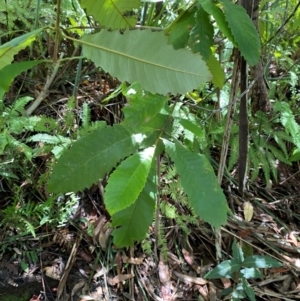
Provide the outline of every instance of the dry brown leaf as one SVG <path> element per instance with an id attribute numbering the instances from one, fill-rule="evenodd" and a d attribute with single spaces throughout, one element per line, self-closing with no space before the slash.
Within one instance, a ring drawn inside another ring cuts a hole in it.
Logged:
<path id="1" fill-rule="evenodd" d="M 288 237 L 290 242 L 294 244 L 297 248 L 298 247 L 298 243 L 297 239 L 294 234 L 294 231 L 293 231 L 289 232 L 289 233 Z"/>
<path id="2" fill-rule="evenodd" d="M 187 283 L 192 283 L 200 285 L 205 285 L 209 282 L 208 281 L 200 277 L 194 277 L 182 274 L 176 271 L 173 271 L 174 276 L 175 275 L 183 281 Z"/>
<path id="3" fill-rule="evenodd" d="M 168 284 L 170 281 L 171 277 L 170 275 L 168 266 L 162 261 L 160 261 L 158 267 L 159 276 L 160 282 L 164 285 Z"/>
<path id="4" fill-rule="evenodd" d="M 244 217 L 247 222 L 250 222 L 252 220 L 253 214 L 253 208 L 252 204 L 248 201 L 247 200 L 244 204 Z"/>
<path id="5" fill-rule="evenodd" d="M 226 289 L 230 287 L 231 287 L 232 284 L 231 283 L 230 279 L 224 278 L 219 279 L 222 281 L 224 289 L 225 288 Z"/>
<path id="6" fill-rule="evenodd" d="M 136 258 L 130 258 L 125 255 L 123 255 L 121 256 L 123 263 L 128 263 L 138 265 L 142 264 L 145 258 L 144 254 L 142 257 Z"/>
<path id="7" fill-rule="evenodd" d="M 48 266 L 50 267 L 45 267 L 43 270 L 43 271 L 45 274 L 47 276 L 53 279 L 60 280 L 61 276 L 60 270 L 59 272 L 55 266 Z"/>
<path id="8" fill-rule="evenodd" d="M 134 275 L 132 274 L 121 274 L 123 275 L 118 275 L 116 276 L 112 279 L 110 280 L 113 282 L 111 282 L 113 286 L 121 282 L 125 281 L 129 279 L 134 278 Z"/>
<path id="9" fill-rule="evenodd" d="M 60 257 L 59 257 L 52 262 L 52 266 L 45 267 L 43 270 L 46 275 L 51 278 L 58 280 L 60 280 L 65 268 L 65 265 L 63 259 Z"/>
<path id="10" fill-rule="evenodd" d="M 86 282 L 85 280 L 81 280 L 77 283 L 76 283 L 72 289 L 71 296 L 72 297 L 80 290 L 85 286 Z"/>

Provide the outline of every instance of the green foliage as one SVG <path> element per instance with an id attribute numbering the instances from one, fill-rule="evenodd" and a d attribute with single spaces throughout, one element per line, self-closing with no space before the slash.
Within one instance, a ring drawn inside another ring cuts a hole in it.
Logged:
<path id="1" fill-rule="evenodd" d="M 142 137 L 138 134 L 133 136 L 126 128 L 121 125 L 114 125 L 116 126 L 100 128 L 93 131 L 75 142 L 71 150 L 63 153 L 53 171 L 52 176 L 49 181 L 49 190 L 53 192 L 67 192 L 80 190 L 90 186 L 91 184 L 104 177 L 106 173 L 116 166 L 118 162 L 135 151 Z"/>
<path id="2" fill-rule="evenodd" d="M 196 213 L 205 221 L 217 228 L 226 223 L 227 217 L 227 204 L 225 198 L 216 178 L 213 170 L 209 162 L 204 155 L 192 153 L 187 150 L 178 143 L 172 143 L 168 141 L 164 141 L 167 152 L 175 163 L 176 170 L 181 177 L 181 181 L 183 189 L 188 195 L 190 204 L 194 208 Z"/>
<path id="3" fill-rule="evenodd" d="M 11 63 L 13 61 L 14 55 L 15 55 L 21 50 L 25 48 L 31 44 L 36 38 L 38 34 L 40 34 L 43 29 L 41 28 L 36 30 L 20 36 L 0 46 L 0 70 Z"/>
<path id="4" fill-rule="evenodd" d="M 141 90 L 138 86 L 134 85 L 124 91 L 125 95 L 133 95 L 129 107 L 124 107 L 125 119 L 121 124 L 96 130 L 75 142 L 70 150 L 65 151 L 54 167 L 53 172 L 50 178 L 48 187 L 50 191 L 57 192 L 76 191 L 89 186 L 114 168 L 120 160 L 126 159 L 116 167 L 109 178 L 104 197 L 107 209 L 112 215 L 113 225 L 118 227 L 114 233 L 114 240 L 117 246 L 129 246 L 136 240 L 142 239 L 152 219 L 156 193 L 154 189 L 153 179 L 154 175 L 149 176 L 150 167 L 154 159 L 154 153 L 162 154 L 164 147 L 159 140 L 164 136 L 168 136 L 173 132 L 172 123 L 168 126 L 165 120 L 173 120 L 167 115 L 161 123 L 160 112 L 163 110 L 171 116 L 173 110 L 165 109 L 166 98 L 158 97 L 163 102 L 155 101 L 155 96 Z M 178 142 L 174 143 L 168 140 L 164 140 L 167 151 L 175 163 L 176 169 L 181 177 L 182 186 L 189 198 L 190 205 L 201 218 L 214 226 L 218 227 L 226 222 L 227 212 L 226 202 L 210 164 L 204 156 L 194 153 L 194 147 L 189 151 Z M 195 120 L 186 112 L 179 107 L 175 111 L 175 116 L 181 116 L 178 120 L 182 123 L 183 135 L 178 133 L 178 138 L 187 139 L 192 143 L 201 136 L 201 129 L 197 129 Z M 138 132 L 143 133 L 144 139 L 136 140 L 142 134 L 133 134 Z M 149 139 L 153 134 L 153 128 L 156 132 L 155 139 Z M 141 220 L 137 215 L 146 217 Z M 149 105 L 153 99 L 153 106 Z M 142 213 L 148 211 L 147 215 Z"/>
<path id="5" fill-rule="evenodd" d="M 257 64 L 259 60 L 260 56 L 260 40 L 255 27 L 252 21 L 249 16 L 246 12 L 244 8 L 239 5 L 237 5 L 232 2 L 228 0 L 218 0 L 223 6 L 224 10 L 225 18 L 228 23 L 229 27 L 241 53 L 247 62 L 251 66 Z M 251 47 L 249 47 L 249 40 L 251 40 Z M 248 40 L 245 39 L 245 35 L 247 36 Z"/>
<path id="6" fill-rule="evenodd" d="M 152 168 L 151 168 L 144 186 L 136 201 L 131 205 L 123 210 L 116 213 L 112 215 L 112 225 L 117 228 L 113 232 L 114 242 L 116 245 L 129 246 L 133 245 L 134 242 L 142 240 L 144 238 L 153 219 L 153 217 L 157 195 L 157 176 L 156 165 L 152 163 Z M 146 250 L 148 248 L 145 246 Z"/>
<path id="7" fill-rule="evenodd" d="M 139 8 L 140 4 L 140 0 L 129 0 L 131 1 L 117 0 L 112 1 L 110 0 L 100 0 L 96 2 L 93 0 L 81 0 L 82 7 L 86 9 L 88 14 L 93 16 L 101 25 L 108 29 L 122 29 L 134 27 L 137 21 L 137 17 L 127 14 L 134 9 Z"/>
<path id="8" fill-rule="evenodd" d="M 105 190 L 105 195 L 106 207 L 110 214 L 114 215 L 113 214 L 122 210 L 134 203 L 143 189 L 150 170 L 153 159 L 155 149 L 154 147 L 150 147 L 146 149 L 129 157 L 120 164 L 111 175 Z M 119 200 L 122 199 L 122 202 Z"/>
<path id="9" fill-rule="evenodd" d="M 94 61 L 96 65 L 102 68 L 113 76 L 117 77 L 122 81 L 126 81 L 132 83 L 137 81 L 141 84 L 142 88 L 153 93 L 166 94 L 170 92 L 174 94 L 179 93 L 185 93 L 197 88 L 202 82 L 211 80 L 211 75 L 204 61 L 197 55 L 192 53 L 186 49 L 174 50 L 172 46 L 167 45 L 167 39 L 162 32 L 152 32 L 148 30 L 142 30 L 126 31 L 122 34 L 116 31 L 112 32 L 102 30 L 100 33 L 84 36 L 81 40 L 84 56 Z"/>
<path id="10" fill-rule="evenodd" d="M 231 278 L 237 283 L 236 287 L 227 289 L 222 292 L 222 295 L 226 295 L 231 294 L 232 300 L 240 300 L 247 297 L 252 301 L 256 300 L 253 288 L 249 284 L 247 279 L 263 278 L 263 274 L 258 269 L 265 268 L 278 267 L 282 266 L 282 264 L 269 256 L 256 255 L 248 256 L 244 259 L 244 254 L 242 248 L 238 246 L 238 245 L 235 239 L 232 246 L 233 257 L 231 260 L 227 260 L 222 262 L 212 270 L 205 275 L 205 279 Z"/>

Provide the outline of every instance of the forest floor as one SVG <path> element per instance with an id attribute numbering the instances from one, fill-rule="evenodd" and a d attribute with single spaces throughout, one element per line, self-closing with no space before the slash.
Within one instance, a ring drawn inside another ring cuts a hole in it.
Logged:
<path id="1" fill-rule="evenodd" d="M 140 243 L 128 249 L 116 249 L 112 243 L 109 225 L 109 217 L 105 209 L 99 187 L 96 185 L 78 195 L 74 216 L 69 216 L 69 222 L 61 227 L 52 228 L 46 225 L 37 230 L 36 237 L 18 235 L 18 229 L 3 227 L 0 231 L 1 258 L 0 265 L 0 301 L 17 300 L 21 301 L 46 300 L 131 300 L 139 301 L 150 300 L 162 301 L 181 300 L 227 300 L 220 295 L 222 290 L 236 287 L 240 274 L 234 279 L 223 278 L 209 280 L 203 279 L 207 272 L 217 265 L 215 233 L 211 227 L 199 219 L 197 224 L 187 224 L 189 231 L 188 235 L 174 220 L 160 215 L 161 235 L 166 238 L 162 244 L 158 243 L 153 224 L 149 229 L 146 247 Z M 282 267 L 262 269 L 263 277 L 248 280 L 255 292 L 256 300 L 300 300 L 300 283 L 299 279 L 300 259 L 299 253 L 300 213 L 300 176 L 298 165 L 291 166 L 279 165 L 278 169 L 280 177 L 279 182 L 271 186 L 264 183 L 263 176 L 247 187 L 247 195 L 242 198 L 239 194 L 234 180 L 225 180 L 222 186 L 233 214 L 225 226 L 220 229 L 222 240 L 218 243 L 222 253 L 222 260 L 232 259 L 232 245 L 235 240 L 242 248 L 245 254 L 268 255 L 283 263 Z M 84 101 L 89 104 L 93 120 L 104 120 L 111 124 L 115 119 L 115 115 L 120 113 L 123 103 L 123 99 L 113 99 L 113 103 L 103 107 L 98 103 L 112 87 L 102 77 L 92 82 L 83 82 L 78 91 L 78 109 Z M 72 86 L 68 86 L 65 93 L 56 92 L 64 90 L 59 88 L 51 92 L 51 104 L 40 106 L 35 114 L 55 115 L 58 119 L 65 109 Z M 188 208 L 179 207 L 170 195 L 162 195 L 163 201 L 177 207 L 179 213 L 186 216 L 191 214 Z M 0 210 L 4 210 L 10 201 L 0 203 Z M 7 200 L 12 192 L 8 192 L 8 197 L 1 192 L 1 198 Z M 94 225 L 94 231 L 90 233 L 89 223 Z"/>

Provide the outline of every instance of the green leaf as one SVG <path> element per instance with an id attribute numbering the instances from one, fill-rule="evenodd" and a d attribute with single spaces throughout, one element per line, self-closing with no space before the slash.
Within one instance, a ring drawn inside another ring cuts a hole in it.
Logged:
<path id="1" fill-rule="evenodd" d="M 281 267 L 282 265 L 283 264 L 274 259 L 269 256 L 258 255 L 254 255 L 252 256 L 246 257 L 243 263 L 243 266 L 247 267 L 260 268 L 264 268 Z"/>
<path id="2" fill-rule="evenodd" d="M 192 8 L 187 10 L 175 20 L 175 24 L 171 24 L 172 27 L 170 31 L 169 39 L 169 43 L 171 43 L 175 49 L 185 48 L 188 44 L 191 28 L 193 28 L 195 24 L 195 18 L 196 8 L 194 5 Z"/>
<path id="3" fill-rule="evenodd" d="M 0 86 L 0 99 L 3 99 L 5 92 L 7 92 L 15 77 L 21 73 L 22 72 L 35 66 L 44 61 L 33 60 L 35 61 L 28 61 L 11 64 L 7 65 L 0 70 L 0 79 L 1 77 Z"/>
<path id="4" fill-rule="evenodd" d="M 242 263 L 244 261 L 244 257 L 243 253 L 242 248 L 239 247 L 236 241 L 236 239 L 234 239 L 232 246 L 233 257 L 238 263 Z"/>
<path id="5" fill-rule="evenodd" d="M 240 265 L 237 263 L 233 263 L 232 260 L 227 260 L 225 261 L 224 261 L 218 265 L 212 270 L 206 274 L 204 278 L 207 279 L 229 278 L 233 278 L 234 271 L 235 272 L 236 272 L 240 270 Z"/>
<path id="6" fill-rule="evenodd" d="M 289 159 L 291 162 L 298 161 L 300 160 L 300 149 L 296 148 L 292 151 L 292 153 Z"/>
<path id="7" fill-rule="evenodd" d="M 213 16 L 219 28 L 226 37 L 233 43 L 235 43 L 235 41 L 230 29 L 229 30 L 228 24 L 225 19 L 225 18 L 224 14 L 220 8 L 216 6 L 212 0 L 198 0 L 198 1 L 203 8 L 208 14 Z"/>
<path id="8" fill-rule="evenodd" d="M 242 279 L 242 283 L 243 289 L 246 294 L 250 300 L 251 301 L 256 301 L 255 294 L 253 289 L 249 284 L 246 279 Z"/>
<path id="9" fill-rule="evenodd" d="M 255 268 L 244 268 L 246 269 L 241 269 L 240 272 L 240 276 L 245 278 L 248 279 L 262 278 L 263 276 L 259 269 Z"/>
<path id="10" fill-rule="evenodd" d="M 203 129 L 192 122 L 192 121 L 185 119 L 180 118 L 179 121 L 180 124 L 187 130 L 191 132 L 195 135 L 201 138 L 204 138 L 205 136 Z"/>
<path id="11" fill-rule="evenodd" d="M 206 63 L 209 69 L 213 76 L 212 83 L 213 81 L 213 84 L 220 88 L 222 88 L 224 84 L 225 80 L 225 74 L 223 69 L 219 62 L 213 54 L 211 54 L 208 60 Z"/>
<path id="12" fill-rule="evenodd" d="M 37 134 L 28 138 L 27 141 L 41 142 L 49 144 L 60 144 L 67 143 L 67 144 L 71 143 L 71 139 L 60 135 L 55 136 L 47 134 Z"/>
<path id="13" fill-rule="evenodd" d="M 135 202 L 143 189 L 145 185 L 151 166 L 155 149 L 154 147 L 150 147 L 140 152 L 135 154 L 131 156 L 122 162 L 116 169 L 109 178 L 108 183 L 106 187 L 104 196 L 106 208 L 111 215 L 126 208 Z"/>
<path id="14" fill-rule="evenodd" d="M 130 99 L 128 105 L 121 110 L 124 112 L 125 118 L 123 124 L 131 128 L 135 132 L 139 132 L 144 133 L 150 130 L 161 129 L 165 123 L 167 118 L 168 118 L 168 114 L 163 115 L 161 112 L 165 106 L 169 98 L 164 96 L 159 95 L 155 95 L 148 93 L 143 93 L 143 95 L 138 93 L 139 94 L 127 95 Z"/>
<path id="15" fill-rule="evenodd" d="M 183 94 L 197 88 L 202 83 L 211 79 L 211 75 L 205 63 L 200 56 L 185 49 L 175 50 L 172 46 L 167 44 L 167 38 L 163 32 L 152 32 L 148 30 L 137 30 L 127 31 L 123 34 L 104 30 L 99 33 L 83 37 L 81 41 L 83 45 L 83 55 L 94 61 L 96 65 L 123 81 L 131 83 L 137 81 L 141 84 L 142 88 L 154 94 L 157 93 L 165 95 L 170 92 L 174 94 L 178 93 Z"/>
<path id="16" fill-rule="evenodd" d="M 8 143 L 7 138 L 7 130 L 5 130 L 1 133 L 0 134 L 0 155 L 2 155 Z"/>
<path id="17" fill-rule="evenodd" d="M 116 213 L 112 216 L 112 225 L 118 228 L 113 231 L 112 234 L 114 238 L 114 244 L 118 247 L 125 247 L 132 246 L 134 242 L 142 240 L 145 236 L 152 221 L 155 208 L 157 193 L 157 185 L 156 164 L 152 164 L 146 183 L 136 202 L 123 210 Z"/>
<path id="18" fill-rule="evenodd" d="M 25 48 L 31 44 L 35 39 L 38 34 L 44 29 L 42 28 L 36 30 L 20 36 L 0 46 L 0 70 L 11 63 L 13 60 L 15 55 L 21 50 Z M 1 79 L 3 78 L 2 76 Z"/>
<path id="19" fill-rule="evenodd" d="M 259 62 L 260 56 L 260 50 L 261 46 L 260 43 L 260 39 L 256 29 L 251 19 L 243 7 L 235 4 L 229 0 L 218 0 L 223 4 L 224 8 L 225 17 L 228 23 L 236 42 L 241 53 L 249 65 L 253 66 Z"/>
<path id="20" fill-rule="evenodd" d="M 213 41 L 214 29 L 211 23 L 208 13 L 201 7 L 200 7 L 197 12 L 196 17 L 196 24 L 193 28 L 191 32 L 189 44 L 193 52 L 198 52 L 201 54 L 205 61 L 207 61 L 211 55 L 212 54 L 211 47 L 213 45 Z"/>
<path id="21" fill-rule="evenodd" d="M 213 170 L 209 162 L 205 156 L 201 154 L 192 153 L 183 147 L 178 143 L 172 143 L 168 140 L 164 140 L 167 152 L 174 162 L 177 171 L 181 178 L 182 187 L 187 194 L 191 205 L 200 218 L 209 223 L 215 227 L 219 227 L 227 222 L 227 206 L 226 199 L 219 185 Z"/>
<path id="22" fill-rule="evenodd" d="M 108 29 L 122 29 L 134 27 L 137 21 L 137 19 L 129 14 L 134 10 L 132 9 L 138 9 L 140 6 L 140 0 L 96 0 L 82 0 L 80 1 L 82 8 L 85 8 L 88 14 L 93 16 L 100 24 Z"/>
<path id="23" fill-rule="evenodd" d="M 141 141 L 141 135 L 132 135 L 127 129 L 120 125 L 96 129 L 89 134 L 75 142 L 70 150 L 66 150 L 62 155 L 54 167 L 52 174 L 48 183 L 48 191 L 60 193 L 74 191 L 78 191 L 90 186 L 96 181 L 103 177 L 121 160 L 135 151 Z"/>

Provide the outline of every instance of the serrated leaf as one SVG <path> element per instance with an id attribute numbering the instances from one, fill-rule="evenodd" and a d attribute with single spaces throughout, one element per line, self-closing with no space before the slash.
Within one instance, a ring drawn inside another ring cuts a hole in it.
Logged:
<path id="1" fill-rule="evenodd" d="M 231 260 L 226 260 L 221 263 L 212 270 L 206 274 L 204 278 L 207 279 L 229 278 L 232 278 L 233 274 L 238 271 L 240 270 L 240 265 L 237 263 L 235 263 Z"/>
<path id="2" fill-rule="evenodd" d="M 54 167 L 48 183 L 48 187 L 49 191 L 63 193 L 63 192 L 78 191 L 90 186 L 96 181 L 103 177 L 122 159 L 135 151 L 141 141 L 141 135 L 132 135 L 127 129 L 120 125 L 96 129 L 89 134 L 75 142 L 70 150 L 66 150 L 62 155 Z"/>
<path id="3" fill-rule="evenodd" d="M 136 201 L 139 195 L 143 189 L 145 185 L 151 166 L 155 149 L 154 147 L 150 147 L 140 152 L 135 154 L 131 156 L 122 162 L 116 169 L 112 174 L 109 179 L 106 187 L 104 196 L 106 208 L 111 215 L 128 207 Z"/>
<path id="4" fill-rule="evenodd" d="M 219 227 L 227 222 L 227 206 L 226 199 L 218 183 L 217 179 L 211 166 L 207 159 L 204 155 L 191 152 L 186 149 L 179 144 L 164 140 L 167 152 L 175 163 L 176 170 L 180 176 L 183 189 L 187 194 L 191 205 L 200 218 L 209 223 L 215 227 Z"/>
<path id="5" fill-rule="evenodd" d="M 198 0 L 198 1 L 203 8 L 208 14 L 213 16 L 219 28 L 226 37 L 233 43 L 235 43 L 235 41 L 230 29 L 229 30 L 228 24 L 225 19 L 225 18 L 224 14 L 220 8 L 216 6 L 212 0 Z"/>
<path id="6" fill-rule="evenodd" d="M 123 210 L 116 213 L 112 216 L 112 225 L 118 228 L 113 231 L 112 234 L 114 238 L 114 244 L 118 247 L 125 247 L 132 246 L 135 241 L 139 241 L 144 238 L 153 219 L 157 194 L 157 184 L 156 165 L 152 164 L 146 183 L 136 202 Z"/>
<path id="7" fill-rule="evenodd" d="M 139 95 L 141 94 L 131 96 L 127 106 L 126 106 L 121 110 L 124 112 L 125 118 L 123 124 L 131 128 L 135 132 L 141 132 L 143 133 L 155 129 L 161 129 L 165 123 L 167 118 L 168 118 L 168 114 L 160 114 L 165 105 L 168 100 L 168 98 L 164 96 L 146 93 L 146 95 Z"/>
<path id="8" fill-rule="evenodd" d="M 247 267 L 260 268 L 264 268 L 279 267 L 283 265 L 278 261 L 274 259 L 269 256 L 257 255 L 252 255 L 254 256 L 250 256 L 246 257 L 243 263 L 243 266 Z"/>
<path id="9" fill-rule="evenodd" d="M 195 24 L 195 18 L 196 8 L 195 6 L 188 10 L 187 10 L 175 20 L 175 24 L 171 24 L 172 28 L 171 28 L 168 40 L 173 45 L 174 49 L 176 49 L 185 48 L 188 44 L 191 28 L 193 28 Z"/>
<path id="10" fill-rule="evenodd" d="M 212 54 L 211 47 L 213 45 L 213 41 L 214 29 L 211 23 L 208 13 L 201 7 L 200 7 L 197 12 L 196 17 L 196 24 L 192 29 L 190 36 L 190 42 L 189 44 L 193 52 L 199 52 L 205 60 L 206 62 Z"/>
<path id="11" fill-rule="evenodd" d="M 0 46 L 0 70 L 11 63 L 13 61 L 14 55 L 15 55 L 21 50 L 25 48 L 31 44 L 35 39 L 38 34 L 44 29 L 42 28 L 36 30 L 20 36 Z"/>
<path id="12" fill-rule="evenodd" d="M 165 95 L 170 92 L 174 94 L 178 93 L 183 94 L 197 88 L 202 83 L 211 79 L 211 75 L 205 63 L 200 56 L 185 49 L 175 50 L 172 46 L 167 44 L 167 38 L 163 32 L 152 32 L 148 30 L 137 30 L 127 31 L 123 34 L 116 32 L 109 32 L 104 30 L 99 33 L 83 37 L 81 41 L 83 45 L 83 55 L 94 61 L 96 65 L 108 72 L 113 76 L 130 83 L 138 81 L 144 89 L 154 94 L 157 93 Z"/>
<path id="13" fill-rule="evenodd" d="M 134 27 L 137 21 L 136 17 L 125 15 L 134 10 L 132 9 L 138 9 L 140 6 L 140 0 L 96 0 L 80 0 L 82 8 L 85 8 L 88 14 L 93 16 L 101 25 L 108 29 L 122 29 Z"/>
<path id="14" fill-rule="evenodd" d="M 249 65 L 252 66 L 258 63 L 260 58 L 260 48 L 261 48 L 259 35 L 251 19 L 244 8 L 242 6 L 234 4 L 234 3 L 228 0 L 219 0 L 219 2 L 223 4 L 224 8 L 225 17 L 228 23 L 235 40 L 241 53 Z M 251 43 L 248 42 L 251 41 Z"/>

